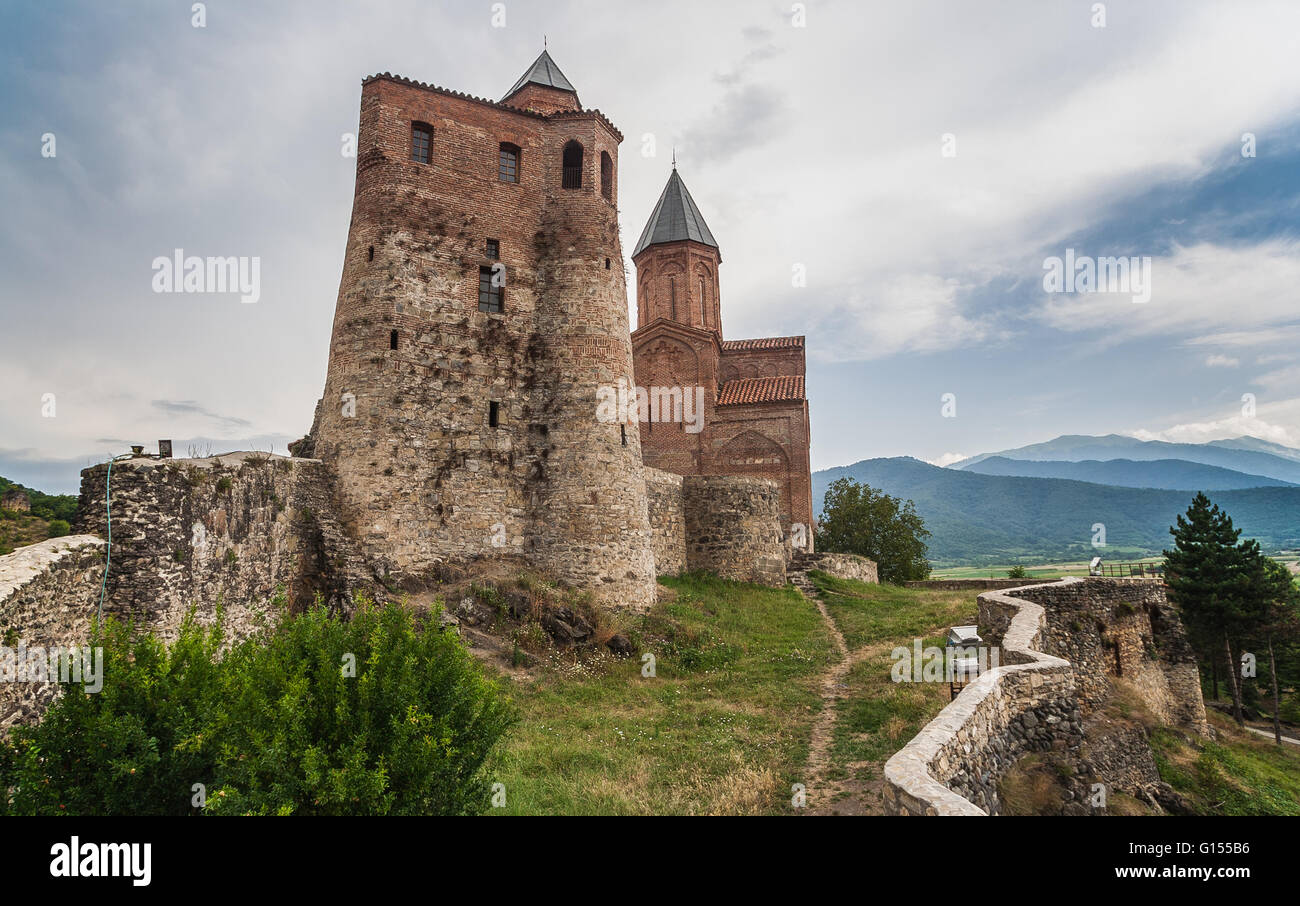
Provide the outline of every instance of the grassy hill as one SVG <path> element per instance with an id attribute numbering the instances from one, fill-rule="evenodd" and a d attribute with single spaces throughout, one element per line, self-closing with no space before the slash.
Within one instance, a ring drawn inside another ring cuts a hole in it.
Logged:
<path id="1" fill-rule="evenodd" d="M 850 465 L 813 473 L 814 508 L 819 509 L 829 482 L 845 475 L 902 498 L 912 499 L 931 532 L 930 557 L 938 566 L 1014 562 L 1027 558 L 1085 560 L 1098 552 L 1111 559 L 1126 559 L 1158 553 L 1171 542 L 1168 530 L 1179 513 L 1186 511 L 1194 491 L 1125 488 L 1064 479 L 985 475 L 963 470 L 939 468 L 909 457 L 866 460 Z M 1212 500 L 1225 508 L 1245 535 L 1257 538 L 1267 550 L 1300 548 L 1300 487 L 1266 487 L 1213 492 Z M 1105 524 L 1107 548 L 1095 550 L 1091 544 L 1094 523 Z"/>
<path id="2" fill-rule="evenodd" d="M 34 490 L 0 477 L 0 498 L 14 488 L 26 493 L 31 505 L 31 512 L 25 513 L 0 509 L 0 555 L 11 553 L 14 549 L 50 538 L 66 535 L 76 514 L 77 497 L 70 495 L 51 495 Z"/>

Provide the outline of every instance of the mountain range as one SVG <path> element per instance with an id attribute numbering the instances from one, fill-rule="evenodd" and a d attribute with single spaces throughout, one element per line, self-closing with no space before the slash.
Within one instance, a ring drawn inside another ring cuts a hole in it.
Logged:
<path id="1" fill-rule="evenodd" d="M 1081 560 L 1099 554 L 1113 560 L 1160 553 L 1170 543 L 1169 528 L 1198 491 L 1204 491 L 1229 514 L 1245 536 L 1257 538 L 1267 551 L 1300 548 L 1300 451 L 1250 437 L 1200 444 L 1176 444 L 1111 435 L 1096 437 L 1074 435 L 1017 449 L 981 454 L 943 469 L 910 457 L 872 459 L 813 473 L 814 509 L 820 510 L 826 488 L 836 478 L 849 477 L 897 497 L 913 500 L 930 531 L 930 559 L 938 565 L 1007 563 L 1029 558 Z M 1094 548 L 1095 524 L 1105 525 L 1106 547 Z"/>
<path id="2" fill-rule="evenodd" d="M 1111 434 L 1101 436 L 1065 435 L 1047 442 L 975 456 L 952 464 L 950 468 L 963 470 L 993 457 L 1022 461 L 1065 461 L 1069 462 L 1129 460 L 1134 461 L 1176 460 L 1213 466 L 1255 476 L 1270 478 L 1300 485 L 1300 451 L 1253 437 L 1241 437 L 1198 444 L 1145 441 L 1121 435 Z"/>

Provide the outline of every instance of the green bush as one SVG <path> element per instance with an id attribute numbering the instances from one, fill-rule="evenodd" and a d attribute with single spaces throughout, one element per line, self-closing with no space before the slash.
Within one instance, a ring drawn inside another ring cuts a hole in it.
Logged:
<path id="1" fill-rule="evenodd" d="M 187 620 L 170 647 L 109 620 L 101 637 L 105 663 L 103 691 L 90 695 L 74 685 L 52 706 L 39 726 L 19 728 L 0 749 L 0 788 L 9 790 L 0 812 L 19 814 L 194 814 L 194 784 L 204 784 L 207 814 L 474 814 L 487 809 L 489 785 L 480 774 L 484 760 L 515 718 L 496 686 L 484 677 L 457 637 L 431 622 L 424 626 L 400 605 L 377 606 L 359 599 L 356 613 L 345 622 L 320 607 L 284 620 L 277 629 L 234 646 L 222 657 L 223 632 Z"/>
<path id="2" fill-rule="evenodd" d="M 1027 569 L 1022 565 L 1017 565 L 1012 567 L 1008 570 L 1007 577 L 1011 579 L 1023 579 L 1027 577 Z"/>
<path id="3" fill-rule="evenodd" d="M 48 529 L 49 537 L 53 538 L 66 536 L 70 533 L 71 527 L 69 523 L 62 519 L 54 519 L 48 523 Z"/>

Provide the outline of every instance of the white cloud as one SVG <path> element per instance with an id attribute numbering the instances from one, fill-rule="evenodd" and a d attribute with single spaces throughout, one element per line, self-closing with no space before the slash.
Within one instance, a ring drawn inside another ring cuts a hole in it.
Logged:
<path id="1" fill-rule="evenodd" d="M 1238 367 L 1240 363 L 1239 359 L 1219 354 L 1211 354 L 1206 359 L 1204 364 L 1208 367 Z"/>
<path id="2" fill-rule="evenodd" d="M 937 458 L 927 461 L 932 465 L 940 467 L 946 467 L 969 457 L 965 454 L 949 452 L 945 452 Z"/>
<path id="3" fill-rule="evenodd" d="M 1129 433 L 1142 440 L 1158 440 L 1180 443 L 1200 443 L 1243 436 L 1250 436 L 1300 449 L 1300 433 L 1293 428 L 1268 421 L 1261 416 L 1250 417 L 1238 415 L 1218 419 L 1178 424 L 1156 431 L 1139 429 Z M 1277 408 L 1280 413 L 1284 408 L 1294 413 L 1300 409 L 1300 400 L 1291 400 L 1278 404 Z"/>
<path id="4" fill-rule="evenodd" d="M 1286 239 L 1270 239 L 1255 243 L 1230 245 L 1207 243 L 1175 248 L 1171 255 L 1153 258 L 1151 265 L 1152 298 L 1147 303 L 1134 303 L 1128 293 L 1048 294 L 1037 316 L 1048 325 L 1068 332 L 1099 331 L 1111 342 L 1156 336 L 1164 338 L 1192 335 L 1191 343 L 1230 343 L 1232 337 L 1245 338 L 1282 330 L 1293 330 L 1296 317 L 1295 287 L 1300 284 L 1300 243 Z"/>
<path id="5" fill-rule="evenodd" d="M 993 329 L 989 321 L 965 315 L 959 300 L 962 293 L 970 288 L 957 281 L 932 274 L 903 274 L 892 277 L 873 288 L 857 287 L 850 290 L 847 302 L 829 312 L 819 321 L 820 343 L 810 353 L 822 361 L 851 361 L 877 358 L 902 352 L 930 352 L 941 351 L 980 341 L 990 336 Z"/>

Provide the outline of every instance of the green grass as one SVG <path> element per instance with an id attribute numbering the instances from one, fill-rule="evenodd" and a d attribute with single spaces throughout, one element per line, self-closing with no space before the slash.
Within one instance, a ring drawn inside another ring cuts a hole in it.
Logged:
<path id="1" fill-rule="evenodd" d="M 891 640 L 898 645 L 910 645 L 914 638 L 925 636 L 938 628 L 961 623 L 974 623 L 977 612 L 976 592 L 968 590 L 909 589 L 898 586 L 869 584 L 835 578 L 819 571 L 811 571 L 810 576 L 821 592 L 831 615 L 842 633 L 850 652 L 867 644 Z"/>
<path id="2" fill-rule="evenodd" d="M 1285 745 L 1280 747 L 1270 741 L 1240 732 L 1230 720 L 1210 711 L 1210 718 L 1219 735 L 1215 741 L 1189 739 L 1176 730 L 1160 727 L 1152 731 L 1151 744 L 1161 778 L 1189 799 L 1198 814 L 1240 816 L 1269 815 L 1300 815 L 1300 747 Z"/>
<path id="3" fill-rule="evenodd" d="M 789 812 L 790 785 L 807 779 L 800 776 L 807 755 L 811 725 L 820 707 L 817 682 L 834 657 L 830 639 L 817 610 L 792 589 L 770 589 L 698 575 L 660 581 L 677 592 L 676 601 L 658 606 L 632 630 L 656 656 L 656 678 L 643 678 L 641 660 L 616 661 L 568 673 L 548 670 L 535 679 L 516 684 L 512 694 L 522 718 L 489 765 L 488 778 L 505 786 L 506 806 L 490 814 L 757 814 Z"/>
<path id="4" fill-rule="evenodd" d="M 1015 565 L 1026 566 L 1027 579 L 1048 579 L 1088 575 L 1089 561 L 1079 561 L 1056 563 L 1046 563 L 1032 558 L 1021 564 L 1005 564 L 982 566 L 962 566 L 933 569 L 931 579 L 994 578 L 1003 579 L 1008 577 L 1008 571 Z M 1160 563 L 1163 557 L 1140 557 L 1134 553 L 1112 548 L 1102 550 L 1103 562 L 1146 563 Z"/>
<path id="5" fill-rule="evenodd" d="M 869 653 L 851 668 L 845 680 L 847 689 L 839 707 L 831 751 L 832 779 L 844 779 L 853 764 L 854 779 L 863 782 L 877 779 L 881 764 L 917 734 L 951 700 L 948 683 L 895 683 L 891 677 L 894 647 L 911 648 L 914 639 L 921 638 L 923 647 L 942 647 L 947 626 L 975 623 L 978 609 L 974 591 L 942 591 L 867 584 L 812 572 L 811 577 L 822 593 L 833 619 L 844 635 L 850 652 L 868 646 Z"/>

